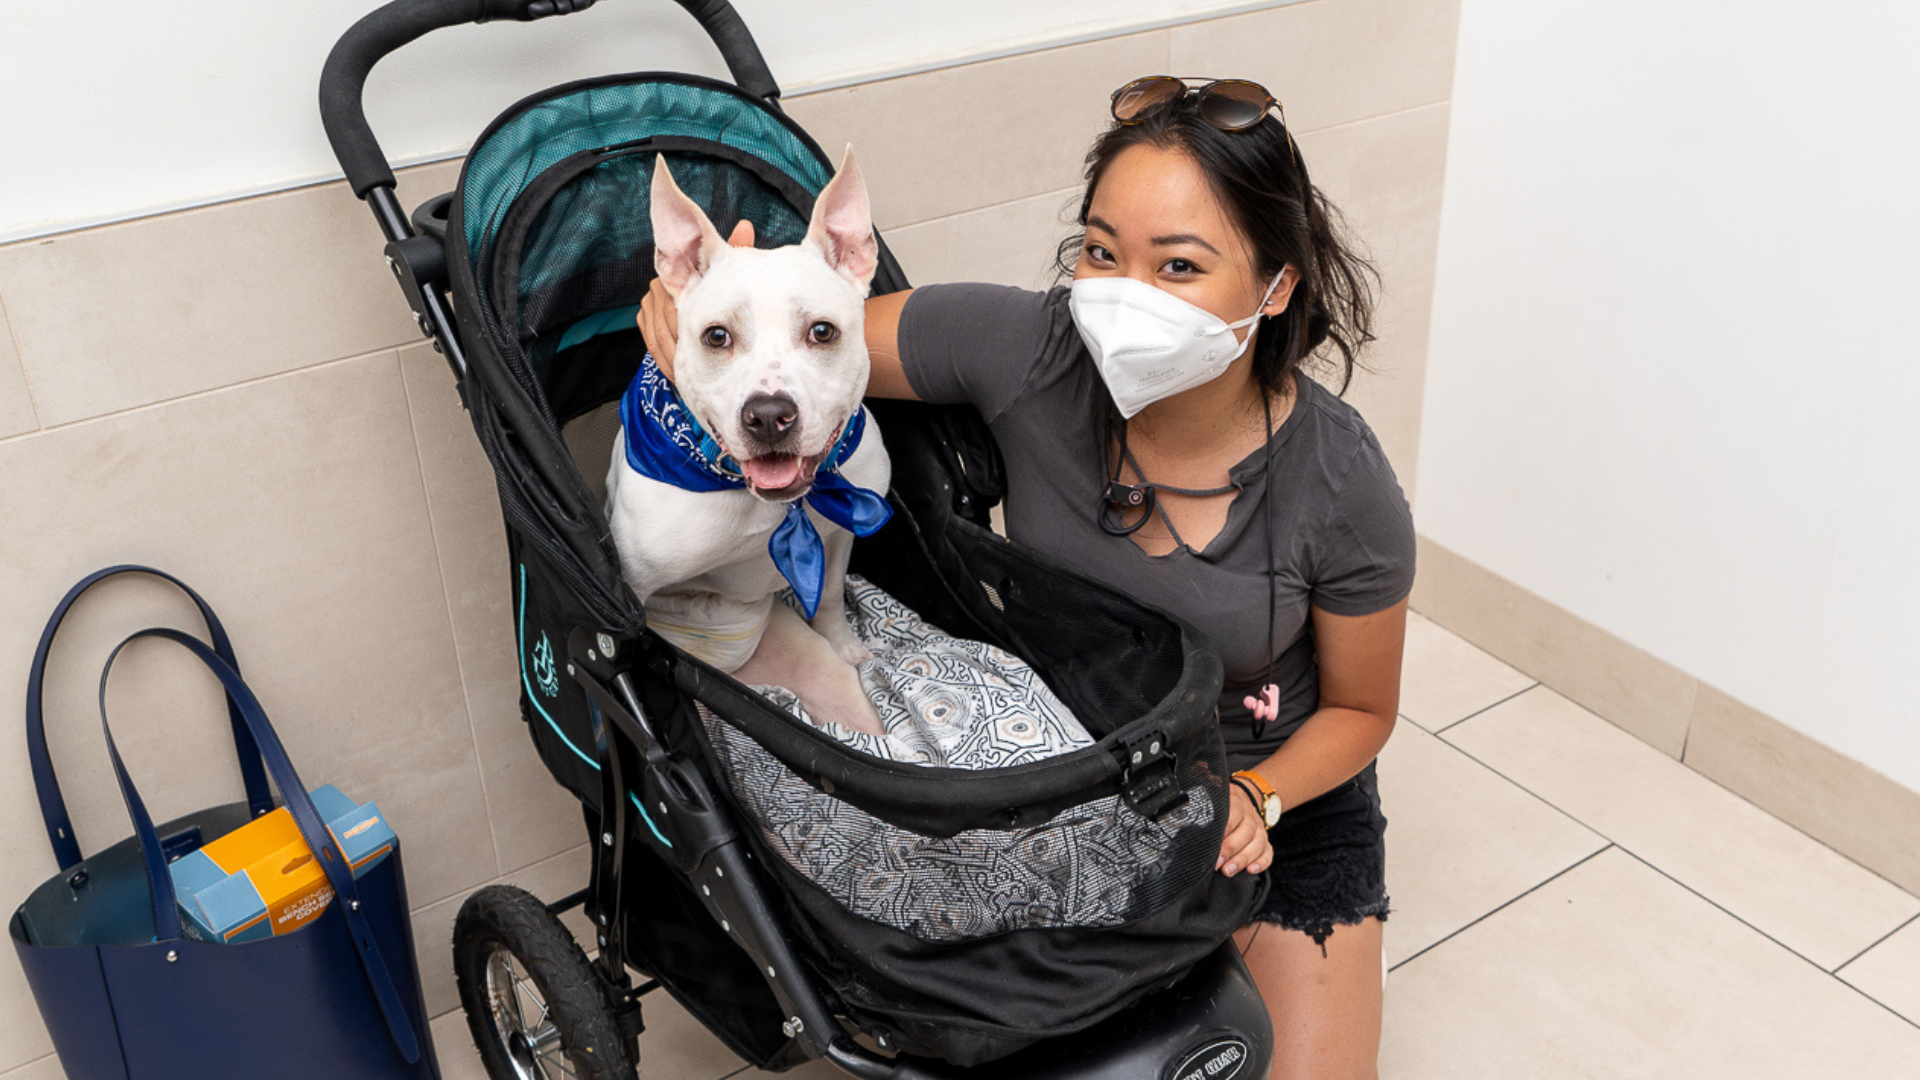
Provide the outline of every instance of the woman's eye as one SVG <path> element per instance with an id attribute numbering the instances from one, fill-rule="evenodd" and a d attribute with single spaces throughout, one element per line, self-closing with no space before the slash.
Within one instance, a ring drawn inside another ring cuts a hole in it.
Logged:
<path id="1" fill-rule="evenodd" d="M 709 327 L 702 332 L 701 339 L 703 344 L 710 349 L 723 349 L 731 346 L 731 336 L 725 328 L 716 325 Z"/>
<path id="2" fill-rule="evenodd" d="M 829 322 L 820 321 L 812 324 L 808 332 L 809 339 L 813 344 L 822 345 L 832 344 L 839 336 L 839 329 Z"/>
<path id="3" fill-rule="evenodd" d="M 1109 265 L 1112 261 L 1112 255 L 1103 245 L 1088 243 L 1084 249 L 1087 257 L 1097 263 Z"/>
<path id="4" fill-rule="evenodd" d="M 1177 258 L 1168 261 L 1164 268 L 1169 272 L 1178 275 L 1192 274 L 1199 269 L 1195 264 L 1187 260 Z"/>

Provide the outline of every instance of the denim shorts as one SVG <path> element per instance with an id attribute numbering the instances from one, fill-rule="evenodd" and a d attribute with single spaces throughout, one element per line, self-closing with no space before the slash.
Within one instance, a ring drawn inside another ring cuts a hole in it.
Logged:
<path id="1" fill-rule="evenodd" d="M 1270 923 L 1309 934 L 1321 947 L 1337 925 L 1357 925 L 1368 917 L 1388 918 L 1389 902 L 1385 887 L 1385 818 L 1381 810 L 1374 762 L 1368 764 L 1357 776 L 1309 802 L 1285 810 L 1279 823 L 1268 832 L 1275 858 L 1265 873 L 1271 883 L 1266 899 L 1250 918 L 1250 923 Z"/>

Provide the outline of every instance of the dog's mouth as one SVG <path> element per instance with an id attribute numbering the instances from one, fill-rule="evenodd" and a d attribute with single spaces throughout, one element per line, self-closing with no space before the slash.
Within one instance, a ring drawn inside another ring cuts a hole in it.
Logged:
<path id="1" fill-rule="evenodd" d="M 770 452 L 747 458 L 736 458 L 743 478 L 752 494 L 770 501 L 788 501 L 805 495 L 813 484 L 818 469 L 841 437 L 837 428 L 820 453 L 810 456 L 787 452 Z"/>

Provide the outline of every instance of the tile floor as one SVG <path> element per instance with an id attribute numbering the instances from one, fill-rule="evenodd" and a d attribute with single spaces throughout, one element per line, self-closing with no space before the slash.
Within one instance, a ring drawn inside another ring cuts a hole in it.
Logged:
<path id="1" fill-rule="evenodd" d="M 1386 1080 L 1688 1077 L 1692 1080 L 1844 1077 L 1875 1080 L 1920 1076 L 1920 901 L 1416 615 L 1409 629 L 1402 722 L 1381 759 L 1382 786 L 1390 827 L 1390 884 L 1396 909 L 1387 932 L 1389 975 L 1380 1073 Z M 677 1008 L 657 995 L 648 999 L 641 1075 L 684 1080 L 755 1076 Z M 484 1080 L 457 1011 L 433 1025 L 448 1080 Z M 818 1062 L 788 1075 L 814 1080 L 842 1075 Z"/>

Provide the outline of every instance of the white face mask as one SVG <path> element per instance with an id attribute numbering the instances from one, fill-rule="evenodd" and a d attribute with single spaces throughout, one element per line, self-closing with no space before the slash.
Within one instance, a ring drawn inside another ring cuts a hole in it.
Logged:
<path id="1" fill-rule="evenodd" d="M 1071 283 L 1070 312 L 1122 416 L 1129 419 L 1150 404 L 1216 378 L 1247 349 L 1253 333 L 1236 343 L 1232 331 L 1253 324 L 1279 284 L 1285 269 L 1273 279 L 1254 314 L 1232 324 L 1153 285 L 1127 277 L 1084 278 Z"/>

